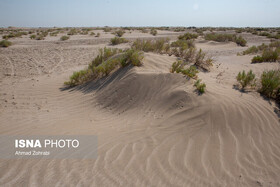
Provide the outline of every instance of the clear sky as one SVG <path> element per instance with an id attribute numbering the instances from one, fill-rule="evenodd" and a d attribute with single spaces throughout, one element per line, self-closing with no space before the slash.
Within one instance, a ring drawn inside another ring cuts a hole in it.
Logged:
<path id="1" fill-rule="evenodd" d="M 225 26 L 244 27 L 248 26 L 255 27 L 280 27 L 280 0 L 0 0 L 0 27 L 16 26 L 21 27 L 67 27 L 114 26 L 209 26 Z"/>

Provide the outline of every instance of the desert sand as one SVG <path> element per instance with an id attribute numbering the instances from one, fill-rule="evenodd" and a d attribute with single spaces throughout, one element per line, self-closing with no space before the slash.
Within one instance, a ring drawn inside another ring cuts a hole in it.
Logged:
<path id="1" fill-rule="evenodd" d="M 250 64 L 251 55 L 237 56 L 236 54 L 246 49 L 231 42 L 221 43 L 196 39 L 196 47 L 212 55 L 215 60 L 211 71 L 207 73 L 200 72 L 199 76 L 207 85 L 205 94 L 201 95 L 195 93 L 192 80 L 187 80 L 183 75 L 170 73 L 170 67 L 177 57 L 152 53 L 145 53 L 143 66 L 120 69 L 107 77 L 73 89 L 65 89 L 63 83 L 68 80 L 73 71 L 83 69 L 97 55 L 98 49 L 109 45 L 109 41 L 114 35 L 101 32 L 100 38 L 77 35 L 64 42 L 59 41 L 60 35 L 56 37 L 48 37 L 42 41 L 31 40 L 26 36 L 10 40 L 15 44 L 8 48 L 0 48 L 0 113 L 1 135 L 98 135 L 98 159 L 86 160 L 57 159 L 53 160 L 38 159 L 22 160 L 0 160 L 0 186 L 7 186 L 280 186 L 280 126 L 277 107 L 273 101 L 268 101 L 254 91 L 243 93 L 234 88 L 236 74 L 242 70 L 253 70 L 259 78 L 263 70 L 280 68 L 278 63 Z M 174 41 L 181 32 L 159 31 L 157 36 L 134 31 L 130 33 L 125 33 L 124 37 L 132 41 L 137 38 L 168 37 Z M 268 38 L 243 33 L 242 35 L 248 42 L 248 46 L 270 43 Z M 127 48 L 130 43 L 115 46 L 119 48 Z"/>

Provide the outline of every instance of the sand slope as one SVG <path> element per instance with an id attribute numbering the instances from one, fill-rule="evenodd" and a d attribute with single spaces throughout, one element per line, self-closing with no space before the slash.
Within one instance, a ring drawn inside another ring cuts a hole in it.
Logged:
<path id="1" fill-rule="evenodd" d="M 280 143 L 279 139 L 280 133 L 279 119 L 274 111 L 274 106 L 254 92 L 242 93 L 233 88 L 236 74 L 243 69 L 253 69 L 259 75 L 263 69 L 278 68 L 279 64 L 258 64 L 254 66 L 250 64 L 250 57 L 244 56 L 238 57 L 235 52 L 241 49 L 232 43 L 224 44 L 214 44 L 210 42 L 197 43 L 197 46 L 213 54 L 216 60 L 210 73 L 200 73 L 199 77 L 207 84 L 207 93 L 199 96 L 195 93 L 192 80 L 188 80 L 182 75 L 169 73 L 169 68 L 176 58 L 158 54 L 146 53 L 143 66 L 118 70 L 108 77 L 73 89 L 63 89 L 63 83 L 72 71 L 83 67 L 95 53 L 98 46 L 90 46 L 79 51 L 80 55 L 79 60 L 71 60 L 69 55 L 76 56 L 71 49 L 63 47 L 47 52 L 40 48 L 40 58 L 47 60 L 44 67 L 38 67 L 35 61 L 30 63 L 32 68 L 20 71 L 17 67 L 10 68 L 11 76 L 3 78 L 1 84 L 1 112 L 0 116 L 1 134 L 30 134 L 60 135 L 67 134 L 72 135 L 91 134 L 98 135 L 99 145 L 98 159 L 92 160 L 0 160 L 0 185 L 5 186 L 263 186 L 280 186 Z M 3 66 L 17 61 L 8 60 L 12 55 L 1 53 Z M 24 78 L 17 78 L 14 74 L 21 74 Z M 32 75 L 34 66 L 39 68 L 34 70 L 36 75 Z M 55 65 L 48 65 L 47 59 Z M 45 54 L 49 57 L 42 58 L 41 54 Z M 23 50 L 12 48 L 8 50 Z"/>

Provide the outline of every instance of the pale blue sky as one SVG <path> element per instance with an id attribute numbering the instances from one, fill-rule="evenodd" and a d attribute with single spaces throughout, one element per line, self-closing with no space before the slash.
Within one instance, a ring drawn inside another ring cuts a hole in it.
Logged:
<path id="1" fill-rule="evenodd" d="M 248 26 L 255 27 L 280 27 L 280 0 L 188 0 L 0 0 L 0 27 L 16 26 L 37 27 L 54 27 L 52 26 L 63 27 L 71 26 L 79 27 L 83 26 L 87 27 L 92 26 L 199 26 L 227 26 L 244 27 Z"/>

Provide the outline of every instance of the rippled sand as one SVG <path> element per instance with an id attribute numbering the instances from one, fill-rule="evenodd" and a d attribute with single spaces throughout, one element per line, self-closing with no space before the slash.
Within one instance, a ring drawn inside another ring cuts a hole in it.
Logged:
<path id="1" fill-rule="evenodd" d="M 214 65 L 210 73 L 199 73 L 199 77 L 207 84 L 207 93 L 200 96 L 195 93 L 192 80 L 188 81 L 182 75 L 169 73 L 169 68 L 176 58 L 165 55 L 146 53 L 143 66 L 118 70 L 106 78 L 75 89 L 63 89 L 63 83 L 73 71 L 84 67 L 96 56 L 98 48 L 108 45 L 110 36 L 103 33 L 100 38 L 85 38 L 76 36 L 69 41 L 61 43 L 51 38 L 44 41 L 33 41 L 26 39 L 15 39 L 15 45 L 6 49 L 0 49 L 0 98 L 1 102 L 0 115 L 1 134 L 16 135 L 98 135 L 98 158 L 90 160 L 0 160 L 0 186 L 7 186 L 280 186 L 280 126 L 275 104 L 264 99 L 256 92 L 242 93 L 234 88 L 235 77 L 239 71 L 252 69 L 259 76 L 264 69 L 280 68 L 277 63 L 250 64 L 251 56 L 236 56 L 236 53 L 246 49 L 231 43 L 206 42 L 198 39 L 196 45 L 211 54 L 215 59 Z M 249 34 L 244 34 L 250 45 L 268 42 L 264 37 L 256 37 Z M 134 32 L 123 36 L 133 40 L 137 37 L 149 37 L 151 36 Z M 169 37 L 174 40 L 179 33 L 161 32 L 157 37 Z M 127 43 L 119 47 L 128 47 Z"/>

